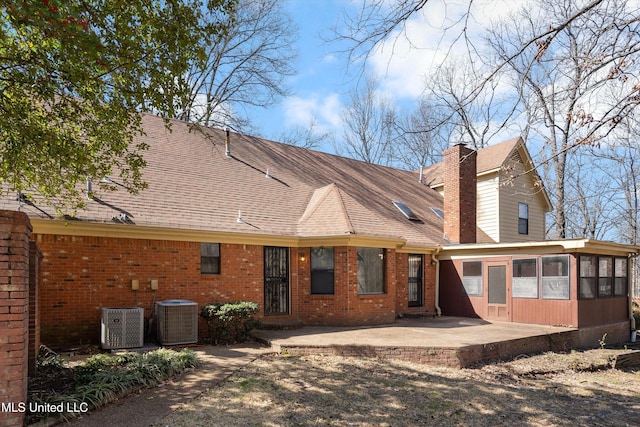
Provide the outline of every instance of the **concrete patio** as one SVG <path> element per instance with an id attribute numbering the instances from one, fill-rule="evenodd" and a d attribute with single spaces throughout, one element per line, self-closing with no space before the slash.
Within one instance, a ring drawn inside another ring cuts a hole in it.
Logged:
<path id="1" fill-rule="evenodd" d="M 523 354 L 539 353 L 545 351 L 565 351 L 575 348 L 598 346 L 598 339 L 610 329 L 613 333 L 619 328 L 618 324 L 583 330 L 573 328 L 488 321 L 480 319 L 453 317 L 439 317 L 431 319 L 399 319 L 393 324 L 377 326 L 355 327 L 307 327 L 283 330 L 257 330 L 253 332 L 258 340 L 270 346 L 276 352 L 295 355 L 316 354 L 331 354 L 349 356 L 391 358 L 429 364 L 456 367 L 465 367 L 480 362 L 503 359 Z"/>

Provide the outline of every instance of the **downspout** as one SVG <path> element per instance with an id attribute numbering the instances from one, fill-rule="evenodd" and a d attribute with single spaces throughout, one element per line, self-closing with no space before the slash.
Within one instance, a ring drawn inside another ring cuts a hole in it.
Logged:
<path id="1" fill-rule="evenodd" d="M 441 247 L 438 247 L 435 252 L 431 256 L 432 260 L 432 264 L 435 265 L 435 306 L 436 314 L 439 318 L 442 314 L 441 309 L 439 305 L 440 281 L 440 277 L 439 273 L 440 267 L 439 260 L 437 256 L 441 249 Z"/>
<path id="2" fill-rule="evenodd" d="M 635 254 L 629 253 L 628 256 L 628 271 L 627 273 L 631 278 L 628 288 L 628 310 L 630 322 L 630 330 L 635 331 L 640 325 L 636 325 L 635 319 L 633 315 L 633 291 L 635 283 L 636 278 L 635 271 L 632 267 L 634 263 L 633 261 L 637 262 L 639 254 L 638 252 L 634 253 Z M 629 275 L 630 270 L 632 274 Z"/>

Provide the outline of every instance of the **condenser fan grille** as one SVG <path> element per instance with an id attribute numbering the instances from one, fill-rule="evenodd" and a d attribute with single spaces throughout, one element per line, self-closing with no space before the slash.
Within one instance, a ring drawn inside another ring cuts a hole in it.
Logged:
<path id="1" fill-rule="evenodd" d="M 172 345 L 193 343 L 197 342 L 198 305 L 194 302 L 185 300 L 168 300 L 156 303 L 157 319 L 157 337 L 161 345 Z"/>

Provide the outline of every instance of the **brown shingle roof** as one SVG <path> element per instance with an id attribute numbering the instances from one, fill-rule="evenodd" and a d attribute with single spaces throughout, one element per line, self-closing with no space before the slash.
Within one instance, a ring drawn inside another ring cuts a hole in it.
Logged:
<path id="1" fill-rule="evenodd" d="M 295 236 L 333 236 L 347 233 L 383 237 L 403 238 L 413 245 L 433 246 L 442 243 L 442 220 L 431 211 L 431 207 L 442 208 L 442 197 L 427 186 L 420 184 L 413 172 L 364 163 L 356 160 L 282 144 L 258 138 L 232 133 L 230 140 L 231 159 L 225 156 L 225 134 L 223 130 L 207 129 L 209 139 L 196 132 L 190 132 L 187 124 L 173 120 L 171 131 L 166 130 L 162 119 L 149 115 L 143 115 L 143 124 L 146 134 L 137 138 L 151 148 L 143 154 L 147 165 L 142 174 L 149 187 L 135 196 L 121 189 L 109 191 L 100 188 L 95 178 L 93 188 L 96 198 L 87 202 L 87 209 L 77 213 L 77 220 L 95 222 L 110 222 L 124 212 L 135 225 Z M 392 204 L 393 200 L 403 201 L 421 218 L 421 222 L 409 221 Z M 17 209 L 14 194 L 4 194 L 0 200 L 0 208 Z M 30 205 L 22 208 L 31 216 L 44 217 L 43 213 Z M 38 208 L 54 215 L 53 210 L 34 199 Z M 239 210 L 244 222 L 237 222 Z"/>
<path id="2" fill-rule="evenodd" d="M 512 139 L 490 146 L 477 150 L 477 174 L 481 174 L 500 169 L 511 155 L 519 143 L 524 143 L 521 137 L 517 137 Z M 444 171 L 442 162 L 430 166 L 423 169 L 423 182 L 428 185 L 433 186 L 437 186 L 443 184 L 444 180 L 443 175 Z"/>

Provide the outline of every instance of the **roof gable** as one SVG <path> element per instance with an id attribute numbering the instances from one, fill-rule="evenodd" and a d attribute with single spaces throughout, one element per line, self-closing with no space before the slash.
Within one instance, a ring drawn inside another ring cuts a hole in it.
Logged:
<path id="1" fill-rule="evenodd" d="M 311 198 L 303 215 L 298 223 L 298 233 L 303 236 L 331 235 L 352 234 L 355 232 L 352 225 L 343 200 L 343 196 L 336 185 L 332 184 L 315 190 Z"/>

